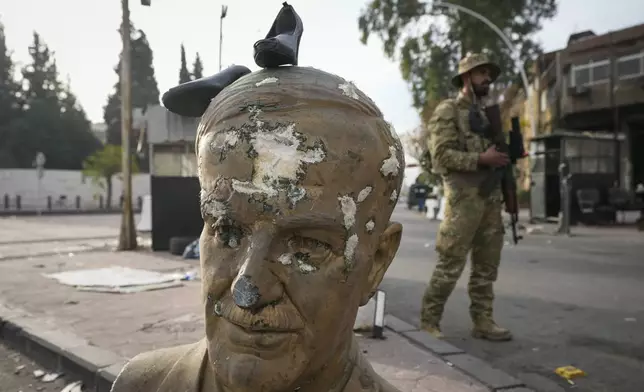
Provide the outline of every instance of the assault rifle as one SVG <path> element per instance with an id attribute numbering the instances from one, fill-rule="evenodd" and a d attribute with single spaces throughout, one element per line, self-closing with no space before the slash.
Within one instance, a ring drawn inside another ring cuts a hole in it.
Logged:
<path id="1" fill-rule="evenodd" d="M 502 128 L 502 123 L 500 109 L 498 105 L 493 105 L 486 108 L 485 112 L 490 124 L 488 130 L 484 136 L 495 144 L 497 151 L 507 154 L 510 160 L 510 164 L 491 170 L 489 175 L 484 179 L 479 188 L 479 195 L 485 197 L 489 196 L 500 183 L 502 190 L 506 211 L 510 214 L 513 240 L 516 245 L 522 238 L 517 232 L 518 213 L 517 190 L 516 181 L 514 177 L 514 166 L 518 160 L 524 158 L 526 155 L 523 144 L 523 138 L 520 127 L 519 119 L 516 117 L 512 118 L 512 128 L 509 135 L 509 143 L 506 142 L 506 138 Z"/>

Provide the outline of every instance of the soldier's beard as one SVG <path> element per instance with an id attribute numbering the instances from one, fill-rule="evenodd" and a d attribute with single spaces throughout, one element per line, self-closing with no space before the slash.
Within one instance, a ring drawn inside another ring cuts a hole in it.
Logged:
<path id="1" fill-rule="evenodd" d="M 489 84 L 485 83 L 481 84 L 474 84 L 472 85 L 473 91 L 475 95 L 477 98 L 481 98 L 487 96 L 489 92 L 490 86 Z"/>

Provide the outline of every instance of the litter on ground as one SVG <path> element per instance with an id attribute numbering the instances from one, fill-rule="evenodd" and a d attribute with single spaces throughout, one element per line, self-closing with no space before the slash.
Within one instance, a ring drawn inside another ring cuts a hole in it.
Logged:
<path id="1" fill-rule="evenodd" d="M 115 293 L 133 293 L 182 286 L 182 280 L 191 280 L 186 278 L 186 273 L 179 274 L 175 273 L 163 273 L 117 266 L 106 268 L 69 271 L 44 275 L 45 277 L 53 279 L 64 285 L 72 286 L 82 291 L 89 291 Z"/>

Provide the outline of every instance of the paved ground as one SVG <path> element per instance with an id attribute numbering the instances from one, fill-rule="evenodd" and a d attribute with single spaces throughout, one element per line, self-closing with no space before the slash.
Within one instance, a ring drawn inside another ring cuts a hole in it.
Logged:
<path id="1" fill-rule="evenodd" d="M 628 229 L 602 229 L 572 228 L 577 237 L 566 238 L 543 235 L 528 236 L 517 246 L 505 246 L 499 280 L 496 286 L 496 311 L 498 322 L 512 329 L 516 337 L 514 342 L 497 344 L 483 342 L 469 338 L 470 326 L 465 272 L 448 304 L 443 324 L 449 342 L 509 373 L 518 377 L 537 390 L 546 392 L 566 390 L 570 387 L 552 372 L 557 366 L 574 365 L 586 371 L 589 376 L 578 380 L 575 390 L 587 392 L 631 392 L 643 390 L 644 377 L 644 234 Z M 420 300 L 435 264 L 434 241 L 437 225 L 409 211 L 398 209 L 394 217 L 404 224 L 403 244 L 383 284 L 388 296 L 387 312 L 418 326 Z"/>
<path id="2" fill-rule="evenodd" d="M 448 305 L 443 325 L 449 342 L 509 373 L 518 377 L 537 390 L 547 392 L 566 391 L 571 387 L 554 374 L 554 368 L 572 364 L 587 372 L 589 376 L 578 380 L 575 390 L 585 392 L 631 392 L 640 390 L 644 382 L 644 260 L 644 234 L 628 229 L 603 229 L 573 228 L 574 238 L 557 237 L 549 235 L 529 235 L 517 246 L 507 245 L 504 252 L 500 279 L 496 286 L 497 298 L 496 311 L 498 321 L 513 330 L 517 339 L 511 343 L 494 344 L 470 339 L 465 275 L 461 280 Z M 434 242 L 437 224 L 401 208 L 395 212 L 395 218 L 404 224 L 403 244 L 383 284 L 388 296 L 387 312 L 418 326 L 418 312 L 421 297 L 435 263 Z M 98 306 L 106 313 L 125 297 L 113 296 L 79 300 L 74 289 L 53 297 L 43 294 L 51 292 L 44 278 L 32 287 L 42 296 L 41 305 L 66 304 L 61 312 L 66 318 L 70 314 L 81 315 L 68 321 L 76 329 L 105 330 L 104 336 L 119 335 L 99 319 L 92 322 L 83 321 L 82 314 Z M 113 215 L 101 217 L 91 216 L 19 218 L 25 222 L 41 226 L 39 233 L 56 238 L 79 236 L 86 238 L 117 231 L 120 217 Z M 0 283 L 0 297 L 4 296 L 11 285 L 30 285 L 30 278 L 17 272 L 27 266 L 34 269 L 56 270 L 71 265 L 101 265 L 97 258 L 102 252 L 79 254 L 70 257 L 62 251 L 58 257 L 0 261 L 6 281 Z M 186 329 L 195 329 L 190 314 L 198 311 L 177 299 L 166 306 L 174 313 L 152 326 L 142 327 L 117 349 L 124 354 L 135 352 L 159 330 L 170 329 L 178 341 L 188 340 Z M 173 269 L 176 265 L 149 260 L 144 262 L 147 268 Z M 186 287 L 175 289 L 178 297 L 195 295 Z M 67 234 L 52 234 L 63 223 Z M 119 257 L 119 264 L 130 265 L 126 256 Z M 0 238 L 4 241 L 3 221 L 0 219 Z M 153 298 L 158 295 L 152 292 L 136 296 Z M 150 317 L 154 316 L 155 309 L 150 309 Z M 28 298 L 16 298 L 24 302 Z"/>
<path id="3" fill-rule="evenodd" d="M 105 249 L 104 243 L 84 239 L 74 240 L 68 239 L 86 232 L 90 226 L 95 233 L 108 232 L 118 226 L 118 219 L 105 217 L 99 221 L 89 216 L 84 218 L 77 216 L 70 220 L 60 216 L 53 220 L 21 219 L 0 222 L 0 229 L 18 239 L 15 230 L 34 225 L 29 241 L 15 244 L 5 243 L 0 245 L 7 256 L 0 260 L 0 307 L 22 314 L 21 319 L 47 331 L 60 331 L 78 336 L 86 345 L 106 349 L 123 358 L 129 358 L 141 352 L 196 341 L 202 337 L 204 328 L 200 298 L 200 283 L 190 281 L 176 288 L 122 295 L 79 291 L 48 278 L 43 274 L 61 271 L 112 266 L 116 265 L 162 272 L 186 271 L 197 267 L 197 261 L 186 261 L 145 251 L 116 253 Z M 388 331 L 386 340 L 382 341 L 358 337 L 363 352 L 380 375 L 405 392 L 486 392 L 487 388 L 434 355 L 413 345 L 400 335 Z M 59 251 L 46 253 L 35 252 L 36 244 L 45 244 L 64 243 L 69 247 L 83 244 L 90 248 L 72 252 Z M 29 378 L 7 381 L 7 385 L 22 386 Z M 52 240 L 56 232 L 60 239 L 63 232 L 67 241 Z M 10 362 L 5 374 L 15 370 Z M 0 391 L 5 392 L 5 384 L 0 382 Z M 21 252 L 27 252 L 30 256 L 20 256 Z"/>
<path id="4" fill-rule="evenodd" d="M 37 392 L 59 392 L 65 387 L 66 381 L 63 376 L 51 382 L 44 382 L 34 376 L 34 371 L 43 371 L 48 373 L 48 370 L 41 367 L 30 359 L 12 350 L 0 343 L 0 391 L 5 392 Z"/>

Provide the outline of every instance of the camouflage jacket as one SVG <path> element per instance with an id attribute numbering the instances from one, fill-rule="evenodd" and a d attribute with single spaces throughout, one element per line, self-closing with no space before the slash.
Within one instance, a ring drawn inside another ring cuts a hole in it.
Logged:
<path id="1" fill-rule="evenodd" d="M 429 132 L 428 147 L 431 156 L 433 172 L 442 175 L 446 186 L 469 187 L 477 187 L 487 174 L 487 170 L 481 170 L 478 164 L 478 158 L 492 143 L 482 136 L 471 131 L 469 123 L 469 111 L 472 104 L 471 98 L 460 92 L 457 98 L 442 101 L 435 110 L 429 122 L 428 127 Z"/>

